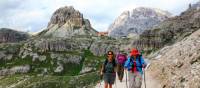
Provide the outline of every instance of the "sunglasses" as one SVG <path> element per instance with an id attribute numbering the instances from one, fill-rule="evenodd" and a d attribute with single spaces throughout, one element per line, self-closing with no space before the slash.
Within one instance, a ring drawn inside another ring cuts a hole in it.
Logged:
<path id="1" fill-rule="evenodd" d="M 108 54 L 108 56 L 110 55 L 114 55 L 112 54 Z"/>

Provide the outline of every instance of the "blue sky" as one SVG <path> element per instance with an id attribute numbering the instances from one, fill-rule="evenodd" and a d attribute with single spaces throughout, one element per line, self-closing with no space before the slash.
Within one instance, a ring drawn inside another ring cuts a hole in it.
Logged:
<path id="1" fill-rule="evenodd" d="M 199 1 L 200 0 L 0 0 L 0 9 L 1 13 L 0 18 L 0 28 L 4 27 L 8 28 L 12 28 L 17 30 L 33 32 L 37 32 L 43 30 L 47 25 L 50 19 L 53 12 L 57 9 L 64 6 L 72 6 L 76 9 L 83 13 L 84 17 L 85 18 L 89 19 L 92 25 L 92 27 L 99 31 L 106 31 L 108 27 L 115 19 L 117 17 L 124 11 L 129 10 L 129 11 L 137 7 L 146 7 L 157 8 L 171 12 L 174 15 L 179 15 L 179 14 L 187 9 L 189 3 L 195 3 Z"/>

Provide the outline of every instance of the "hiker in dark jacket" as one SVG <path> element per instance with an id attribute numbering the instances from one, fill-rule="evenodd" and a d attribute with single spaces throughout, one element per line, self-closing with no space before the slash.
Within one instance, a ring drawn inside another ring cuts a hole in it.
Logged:
<path id="1" fill-rule="evenodd" d="M 117 74 L 120 81 L 121 83 L 124 75 L 124 66 L 125 62 L 127 59 L 126 53 L 123 51 L 119 51 L 116 57 L 117 63 Z"/>
<path id="2" fill-rule="evenodd" d="M 126 61 L 124 66 L 127 71 L 128 71 L 129 81 L 129 88 L 141 88 L 142 83 L 142 79 L 143 71 L 143 70 L 141 69 L 146 67 L 146 63 L 143 58 L 140 54 L 138 50 L 136 49 L 132 49 L 131 54 L 130 52 L 130 57 L 128 57 L 127 61 Z"/>
<path id="3" fill-rule="evenodd" d="M 114 84 L 116 77 L 116 62 L 114 57 L 114 53 L 112 51 L 108 51 L 106 60 L 104 62 L 102 66 L 101 73 L 102 76 L 103 74 L 103 77 L 105 85 L 105 86 L 103 87 L 108 88 L 109 85 L 109 88 L 112 88 L 113 83 Z"/>

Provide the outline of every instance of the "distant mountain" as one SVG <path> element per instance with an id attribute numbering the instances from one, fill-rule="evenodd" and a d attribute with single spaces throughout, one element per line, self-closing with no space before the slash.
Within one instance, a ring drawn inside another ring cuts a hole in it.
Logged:
<path id="1" fill-rule="evenodd" d="M 140 7 L 135 9 L 134 9 L 131 11 L 125 11 L 110 25 L 108 29 L 109 35 L 109 36 L 114 37 L 119 37 L 126 36 L 130 34 L 140 34 L 145 30 L 149 29 L 154 26 L 158 24 L 164 20 L 172 16 L 171 15 L 169 12 L 158 9 L 150 8 Z"/>
<path id="2" fill-rule="evenodd" d="M 200 9 L 200 1 L 194 4 L 191 4 L 189 5 L 189 9 Z"/>
<path id="3" fill-rule="evenodd" d="M 12 29 L 6 28 L 0 28 L 0 43 L 16 42 L 24 41 L 28 39 L 30 36 L 28 33 L 16 31 Z"/>
<path id="4" fill-rule="evenodd" d="M 141 34 L 139 39 L 138 40 L 133 42 L 133 46 L 144 50 L 148 50 L 149 49 L 150 51 L 158 49 L 165 46 L 166 45 L 170 45 L 182 40 L 183 39 L 188 36 L 190 35 L 197 30 L 200 29 L 200 9 L 189 9 L 183 12 L 178 16 L 177 16 L 167 19 L 159 24 L 160 25 L 155 26 L 150 30 L 146 30 Z"/>
<path id="5" fill-rule="evenodd" d="M 49 37 L 71 37 L 77 35 L 96 35 L 97 33 L 97 31 L 96 31 L 92 28 L 90 23 L 88 19 L 84 19 L 82 14 L 78 11 L 76 10 L 71 6 L 65 6 L 67 7 L 63 7 L 58 9 L 54 12 L 46 29 L 40 33 L 39 34 L 39 35 Z"/>

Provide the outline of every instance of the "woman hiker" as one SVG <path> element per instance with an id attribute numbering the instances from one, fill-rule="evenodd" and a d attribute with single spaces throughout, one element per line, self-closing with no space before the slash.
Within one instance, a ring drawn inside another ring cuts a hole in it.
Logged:
<path id="1" fill-rule="evenodd" d="M 113 83 L 114 84 L 116 77 L 116 67 L 117 65 L 114 57 L 114 53 L 112 51 L 108 51 L 107 53 L 107 57 L 102 66 L 101 73 L 102 76 L 103 74 L 103 79 L 105 84 L 104 87 L 105 88 L 109 88 L 107 87 L 112 88 Z"/>
<path id="2" fill-rule="evenodd" d="M 142 79 L 143 71 L 142 69 L 146 67 L 146 63 L 143 58 L 142 55 L 140 55 L 138 50 L 133 48 L 130 54 L 130 55 L 125 63 L 124 67 L 126 70 L 127 71 L 128 71 L 129 84 L 129 88 L 141 88 L 142 83 Z"/>
<path id="3" fill-rule="evenodd" d="M 126 59 L 127 61 L 127 56 L 125 52 L 123 51 L 119 51 L 116 57 L 117 63 L 117 74 L 120 81 L 121 83 L 124 75 L 124 66 Z"/>

